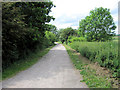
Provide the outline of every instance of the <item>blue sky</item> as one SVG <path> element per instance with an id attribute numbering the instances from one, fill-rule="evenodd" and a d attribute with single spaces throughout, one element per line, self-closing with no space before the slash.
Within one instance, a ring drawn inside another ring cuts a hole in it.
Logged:
<path id="1" fill-rule="evenodd" d="M 118 4 L 119 0 L 52 0 L 54 5 L 56 5 L 56 7 L 54 8 L 52 8 L 52 12 L 49 14 L 55 17 L 56 18 L 55 21 L 52 21 L 49 23 L 55 25 L 58 29 L 62 28 L 71 27 L 75 29 L 77 29 L 79 26 L 79 21 L 89 15 L 90 10 L 92 10 L 99 7 L 102 7 L 110 9 L 111 14 L 117 27 L 115 31 L 117 34 L 118 32 Z"/>

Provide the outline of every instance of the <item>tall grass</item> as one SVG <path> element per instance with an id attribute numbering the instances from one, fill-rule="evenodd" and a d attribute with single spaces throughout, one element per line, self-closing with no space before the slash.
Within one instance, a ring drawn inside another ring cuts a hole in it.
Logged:
<path id="1" fill-rule="evenodd" d="M 96 70 L 98 69 L 95 69 L 91 68 L 89 64 L 85 62 L 84 63 L 84 59 L 80 59 L 79 56 L 79 54 L 78 54 L 71 49 L 71 48 L 66 45 L 64 45 L 67 50 L 68 53 L 75 67 L 80 70 L 80 74 L 81 74 L 83 78 L 84 79 L 79 82 L 85 82 L 88 86 L 90 88 L 112 88 L 112 85 L 110 81 L 110 78 L 105 75 L 105 76 L 100 75 L 96 73 Z"/>
<path id="2" fill-rule="evenodd" d="M 118 76 L 118 72 L 117 74 L 118 70 L 120 73 L 120 68 L 118 62 L 118 42 L 74 42 L 69 44 L 71 47 L 72 48 L 81 53 L 81 55 L 82 55 L 86 57 L 90 60 L 94 62 L 98 62 L 101 66 L 111 69 L 113 71 L 114 71 L 113 77 L 114 75 L 114 77 Z"/>

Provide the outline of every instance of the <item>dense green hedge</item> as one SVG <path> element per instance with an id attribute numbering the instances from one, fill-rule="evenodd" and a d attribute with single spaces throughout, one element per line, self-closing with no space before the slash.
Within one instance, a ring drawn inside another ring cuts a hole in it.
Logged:
<path id="1" fill-rule="evenodd" d="M 74 43 L 70 43 L 70 46 L 77 51 L 81 53 L 81 55 L 85 56 L 86 57 L 90 60 L 94 62 L 98 62 L 101 66 L 111 69 L 113 72 L 114 70 L 114 74 L 113 74 L 115 77 L 119 75 L 117 75 L 118 73 L 117 74 L 118 70 L 120 73 L 120 67 L 118 63 L 118 42 L 72 42 Z"/>

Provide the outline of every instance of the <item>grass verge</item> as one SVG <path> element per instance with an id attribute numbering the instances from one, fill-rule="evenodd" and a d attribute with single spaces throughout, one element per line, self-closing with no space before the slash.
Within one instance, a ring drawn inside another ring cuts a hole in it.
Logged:
<path id="1" fill-rule="evenodd" d="M 80 74 L 83 75 L 83 80 L 80 82 L 85 82 L 88 86 L 90 88 L 112 88 L 112 84 L 111 83 L 110 78 L 104 75 L 99 75 L 96 73 L 96 69 L 92 68 L 91 67 L 88 62 L 87 64 L 85 59 L 85 61 L 79 58 L 79 54 L 72 49 L 68 46 L 64 44 L 65 48 L 66 48 L 69 55 L 75 67 L 80 70 Z"/>
<path id="2" fill-rule="evenodd" d="M 15 75 L 19 72 L 25 70 L 30 67 L 34 64 L 43 56 L 48 53 L 51 48 L 55 46 L 51 46 L 51 47 L 44 49 L 41 51 L 42 50 L 38 50 L 34 53 L 30 53 L 32 54 L 30 55 L 25 59 L 23 60 L 20 60 L 9 67 L 10 68 L 5 69 L 3 73 L 2 74 L 2 80 L 4 80 L 11 77 Z"/>

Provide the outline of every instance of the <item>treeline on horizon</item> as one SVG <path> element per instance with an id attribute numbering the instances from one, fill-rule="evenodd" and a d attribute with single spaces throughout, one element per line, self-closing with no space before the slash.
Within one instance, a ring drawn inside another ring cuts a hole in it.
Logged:
<path id="1" fill-rule="evenodd" d="M 56 27 L 53 25 L 47 24 L 45 24 L 50 22 L 50 21 L 55 19 L 54 17 L 49 15 L 50 12 L 52 7 L 55 7 L 52 2 L 8 2 L 4 3 L 2 3 L 2 67 L 3 71 L 11 65 L 17 61 L 21 60 L 25 58 L 32 52 L 33 52 L 37 49 L 41 49 L 41 50 L 54 44 L 54 42 L 56 39 Z"/>

